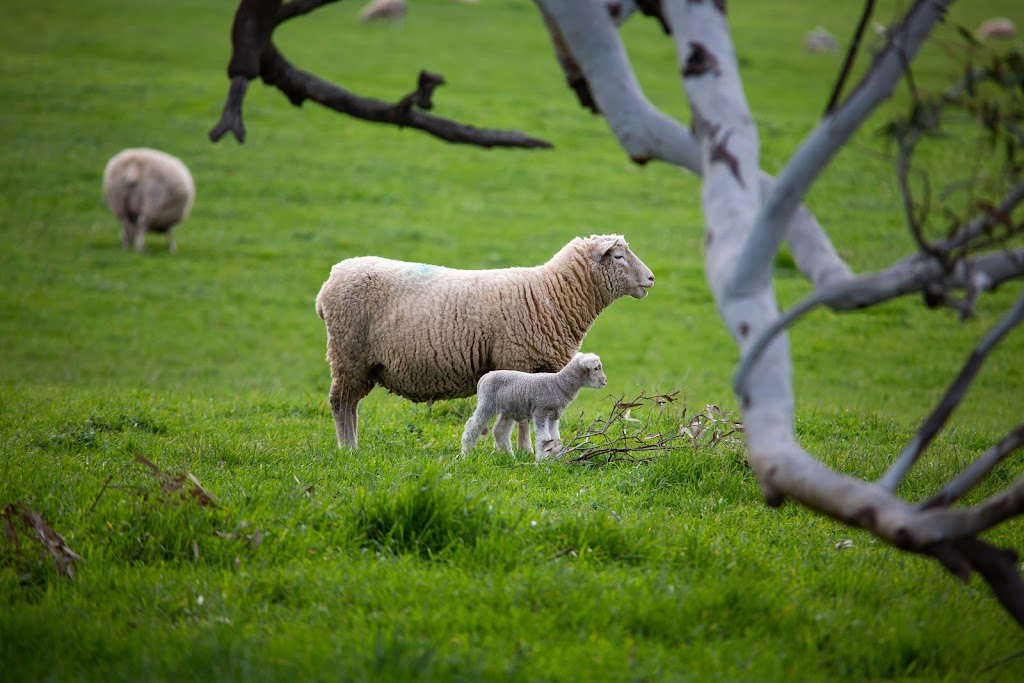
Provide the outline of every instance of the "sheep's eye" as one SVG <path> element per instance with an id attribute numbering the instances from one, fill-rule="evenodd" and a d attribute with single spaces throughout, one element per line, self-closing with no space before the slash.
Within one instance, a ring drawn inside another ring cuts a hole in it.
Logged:
<path id="1" fill-rule="evenodd" d="M 625 258 L 623 254 L 616 254 L 615 253 L 614 258 L 618 260 L 622 260 Z"/>

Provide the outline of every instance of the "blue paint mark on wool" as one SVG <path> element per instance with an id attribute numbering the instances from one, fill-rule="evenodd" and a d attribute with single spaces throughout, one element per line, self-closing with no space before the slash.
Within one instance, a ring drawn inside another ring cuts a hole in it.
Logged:
<path id="1" fill-rule="evenodd" d="M 410 263 L 410 274 L 414 276 L 433 276 L 438 275 L 442 272 L 448 270 L 447 268 L 430 264 L 416 263 Z"/>

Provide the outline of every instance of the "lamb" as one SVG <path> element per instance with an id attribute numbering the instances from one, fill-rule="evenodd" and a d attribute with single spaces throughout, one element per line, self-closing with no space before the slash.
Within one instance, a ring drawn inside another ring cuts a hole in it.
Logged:
<path id="1" fill-rule="evenodd" d="M 144 248 L 146 232 L 167 233 L 169 252 L 177 251 L 171 230 L 189 215 L 195 196 L 195 186 L 189 170 L 181 160 L 164 152 L 148 148 L 130 148 L 121 151 L 109 160 L 103 173 L 103 193 L 107 204 L 121 224 L 121 240 L 123 246 L 141 252 Z"/>
<path id="2" fill-rule="evenodd" d="M 577 353 L 567 365 L 556 373 L 529 373 L 507 370 L 498 370 L 486 373 L 477 384 L 478 405 L 465 426 L 461 441 L 463 454 L 469 451 L 480 437 L 487 434 L 489 422 L 496 414 L 500 415 L 494 429 L 495 449 L 511 452 L 511 433 L 513 421 L 523 422 L 532 419 L 535 432 L 535 459 L 539 463 L 560 445 L 559 421 L 566 408 L 575 399 L 581 387 L 604 388 L 608 382 L 598 355 L 590 353 Z M 521 440 L 518 446 L 523 447 L 525 442 Z"/>
<path id="3" fill-rule="evenodd" d="M 316 311 L 327 327 L 327 357 L 332 378 L 329 396 L 339 447 L 357 448 L 357 405 L 378 384 L 393 393 L 418 403 L 473 395 L 480 377 L 491 370 L 502 369 L 530 372 L 556 372 L 572 359 L 597 316 L 616 299 L 627 295 L 642 300 L 655 280 L 652 271 L 631 251 L 621 235 L 594 235 L 572 240 L 542 266 L 484 270 L 460 270 L 370 256 L 347 259 L 335 265 L 316 298 Z"/>

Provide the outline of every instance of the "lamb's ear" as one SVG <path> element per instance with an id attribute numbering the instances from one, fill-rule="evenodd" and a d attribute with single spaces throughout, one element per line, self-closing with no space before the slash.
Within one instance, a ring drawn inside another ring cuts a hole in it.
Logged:
<path id="1" fill-rule="evenodd" d="M 601 262 L 603 258 L 619 244 L 619 240 L 613 236 L 599 236 L 595 235 L 591 237 L 590 256 L 595 262 Z"/>

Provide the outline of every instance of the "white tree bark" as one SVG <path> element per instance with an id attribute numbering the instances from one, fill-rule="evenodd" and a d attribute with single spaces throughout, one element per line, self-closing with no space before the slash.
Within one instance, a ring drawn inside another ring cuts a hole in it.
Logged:
<path id="1" fill-rule="evenodd" d="M 875 58 L 868 72 L 848 99 L 820 123 L 792 157 L 780 176 L 776 187 L 767 200 L 730 282 L 730 290 L 747 290 L 759 287 L 771 277 L 773 259 L 785 237 L 788 220 L 820 172 L 880 103 L 890 96 L 895 86 L 904 77 L 905 69 L 953 0 L 930 0 L 915 3 L 902 22 L 889 30 L 889 44 Z"/>
<path id="2" fill-rule="evenodd" d="M 604 0 L 535 0 L 547 25 L 563 69 L 584 78 L 594 102 L 621 146 L 634 162 L 642 164 L 655 160 L 671 163 L 698 175 L 704 173 L 697 141 L 690 129 L 663 113 L 648 100 L 637 79 L 617 29 L 618 24 L 634 13 L 635 2 L 617 3 Z M 851 272 L 812 213 L 801 205 L 787 223 L 787 241 L 797 266 L 805 277 L 816 286 L 835 284 L 851 277 Z M 752 184 L 759 184 L 762 192 L 769 192 L 776 181 L 765 173 L 757 171 L 750 176 Z"/>
<path id="3" fill-rule="evenodd" d="M 936 426 L 943 422 L 974 373 L 967 368 L 948 393 L 950 405 L 940 406 L 880 483 L 865 482 L 830 470 L 798 445 L 794 431 L 794 401 L 786 326 L 820 302 L 839 310 L 861 307 L 934 284 L 978 292 L 1024 273 L 1024 250 L 979 256 L 948 271 L 933 256 L 915 255 L 877 274 L 854 279 L 813 217 L 800 204 L 812 182 L 880 102 L 887 98 L 951 0 L 917 0 L 901 23 L 889 30 L 889 41 L 850 96 L 828 115 L 804 142 L 775 183 L 759 172 L 759 140 L 745 98 L 722 0 L 662 0 L 661 11 L 672 33 L 693 118 L 692 132 L 657 110 L 641 93 L 605 0 L 538 0 L 565 71 L 581 79 L 625 151 L 638 163 L 659 158 L 702 175 L 701 197 L 706 226 L 705 273 L 720 315 L 739 346 L 742 360 L 734 383 L 743 412 L 749 462 L 769 504 L 778 505 L 787 497 L 822 513 L 866 529 L 896 547 L 932 555 L 962 579 L 979 571 L 1011 614 L 1024 625 L 1024 587 L 1016 567 L 1016 555 L 978 540 L 975 535 L 1024 511 L 1024 478 L 979 504 L 954 509 L 949 507 L 1024 441 L 1024 425 L 1015 430 L 924 505 L 911 505 L 894 494 Z M 801 270 L 815 286 L 815 293 L 786 316 L 780 316 L 771 278 L 774 259 L 783 240 L 787 239 Z M 990 348 L 1024 317 L 1024 298 L 971 357 L 979 364 Z M 976 221 L 952 240 L 984 227 Z M 619 21 L 635 8 L 620 6 Z M 1021 201 L 1013 192 L 1006 202 Z"/>

